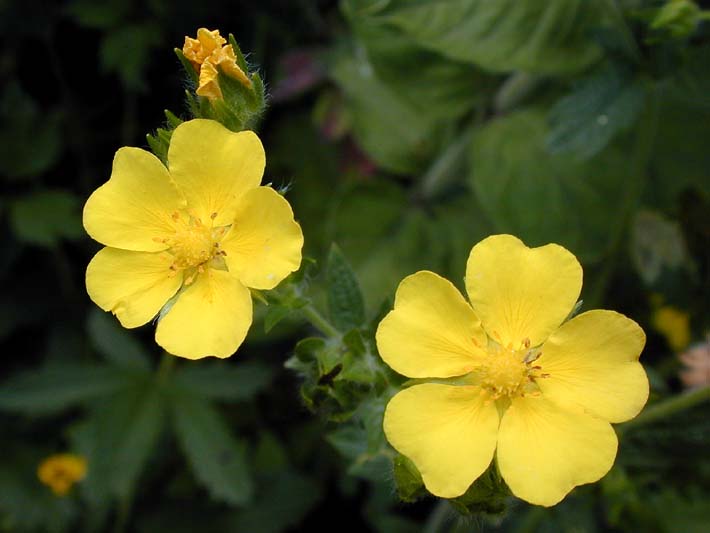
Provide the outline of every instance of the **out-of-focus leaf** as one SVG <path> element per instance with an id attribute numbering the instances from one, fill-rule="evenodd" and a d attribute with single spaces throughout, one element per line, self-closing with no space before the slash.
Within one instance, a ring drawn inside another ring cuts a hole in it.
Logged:
<path id="1" fill-rule="evenodd" d="M 73 0 L 65 9 L 68 14 L 74 18 L 79 25 L 89 28 L 98 29 L 107 29 L 120 23 L 128 13 L 131 7 L 131 3 L 124 0 L 110 0 L 97 3 L 92 0 Z"/>
<path id="2" fill-rule="evenodd" d="M 364 302 L 357 277 L 339 247 L 334 242 L 329 253 L 326 268 L 326 278 L 329 313 L 331 320 L 337 329 L 344 332 L 362 325 L 365 321 Z"/>
<path id="3" fill-rule="evenodd" d="M 322 489 L 316 482 L 305 476 L 289 470 L 283 470 L 276 475 L 270 477 L 258 491 L 254 504 L 237 513 L 232 530 L 237 531 L 267 533 L 278 533 L 296 528 L 301 521 L 322 497 Z"/>
<path id="4" fill-rule="evenodd" d="M 61 239 L 77 239 L 83 235 L 79 212 L 79 200 L 75 195 L 67 191 L 55 190 L 47 190 L 38 192 L 15 200 L 10 207 L 10 220 L 13 231 L 18 239 L 33 244 L 49 247 L 56 246 Z"/>
<path id="5" fill-rule="evenodd" d="M 225 401 L 244 401 L 250 399 L 270 385 L 274 376 L 274 369 L 262 363 L 246 361 L 233 365 L 222 362 L 204 362 L 199 365 L 188 365 L 180 368 L 174 373 L 173 384 L 191 394 L 214 400 Z"/>
<path id="6" fill-rule="evenodd" d="M 62 115 L 56 112 L 43 113 L 32 99 L 21 88 L 16 82 L 9 82 L 0 99 L 0 175 L 13 180 L 40 175 L 51 167 L 57 160 L 60 154 L 62 145 L 61 127 Z"/>
<path id="7" fill-rule="evenodd" d="M 688 189 L 694 189 L 710 198 L 710 151 L 707 147 L 707 125 L 710 121 L 710 106 L 703 106 L 676 98 L 674 92 L 660 92 L 659 97 L 660 101 L 659 126 L 651 155 L 650 166 L 653 170 L 646 190 L 649 203 L 665 208 L 675 207 L 679 194 Z"/>
<path id="8" fill-rule="evenodd" d="M 130 385 L 132 381 L 131 376 L 107 365 L 71 363 L 49 365 L 28 371 L 10 378 L 0 385 L 0 410 L 34 414 L 51 414 L 92 400 L 100 396 L 106 396 Z"/>
<path id="9" fill-rule="evenodd" d="M 151 378 L 136 382 L 132 387 L 108 398 L 104 398 L 93 406 L 90 416 L 72 428 L 70 434 L 74 448 L 86 457 L 88 462 L 87 476 L 82 485 L 85 497 L 94 506 L 106 506 L 112 497 L 124 500 L 131 495 L 165 425 L 166 397 L 162 389 L 156 386 Z"/>
<path id="10" fill-rule="evenodd" d="M 234 437 L 222 417 L 208 401 L 198 396 L 177 394 L 173 401 L 173 415 L 177 437 L 197 479 L 208 489 L 213 498 L 234 505 L 244 505 L 251 500 L 253 493 L 253 484 L 250 471 L 246 459 L 246 443 L 242 440 Z"/>
<path id="11" fill-rule="evenodd" d="M 143 346 L 132 333 L 122 328 L 114 317 L 95 308 L 89 315 L 87 323 L 87 328 L 90 340 L 99 353 L 105 357 L 107 361 L 129 368 L 146 371 L 150 369 L 149 355 Z"/>
<path id="12" fill-rule="evenodd" d="M 680 226 L 675 222 L 654 211 L 640 211 L 636 216 L 632 226 L 631 243 L 631 255 L 634 265 L 644 281 L 648 284 L 652 284 L 658 280 L 662 273 L 664 268 L 677 269 L 690 265 L 690 258 Z"/>
<path id="13" fill-rule="evenodd" d="M 101 65 L 105 72 L 116 73 L 128 90 L 137 91 L 142 91 L 147 89 L 145 70 L 148 64 L 150 54 L 154 48 L 162 44 L 162 36 L 159 26 L 147 24 L 132 24 L 119 26 L 106 33 L 101 44 L 99 54 Z"/>
<path id="14" fill-rule="evenodd" d="M 490 122 L 474 135 L 471 157 L 471 184 L 484 211 L 493 222 L 497 231 L 515 234 L 529 245 L 535 246 L 553 242 L 561 244 L 571 250 L 584 262 L 596 261 L 607 249 L 613 230 L 621 221 L 624 214 L 626 190 L 633 169 L 630 160 L 618 151 L 610 149 L 592 159 L 580 161 L 570 156 L 549 154 L 544 147 L 544 140 L 547 132 L 543 113 L 536 110 L 524 110 Z"/>
<path id="15" fill-rule="evenodd" d="M 497 72 L 519 70 L 549 74 L 567 74 L 581 71 L 597 59 L 601 53 L 590 35 L 591 30 L 603 22 L 605 4 L 581 0 L 528 0 L 524 2 L 516 0 L 426 0 L 415 2 L 397 0 L 376 4 L 365 0 L 357 3 L 372 11 L 381 10 L 384 18 L 402 29 L 424 46 L 456 60 L 474 63 L 485 69 Z"/>
<path id="16" fill-rule="evenodd" d="M 570 93 L 558 101 L 551 109 L 548 116 L 551 126 L 546 142 L 548 148 L 551 153 L 568 153 L 583 158 L 592 157 L 605 148 L 618 132 L 626 130 L 634 124 L 644 106 L 645 90 L 641 82 L 629 72 L 617 66 L 607 66 L 581 81 Z"/>
<path id="17" fill-rule="evenodd" d="M 447 140 L 451 134 L 451 125 L 444 121 L 428 115 L 414 108 L 401 98 L 398 92 L 385 84 L 378 78 L 372 66 L 364 55 L 352 55 L 348 53 L 339 53 L 336 57 L 331 69 L 331 74 L 344 93 L 351 121 L 353 134 L 366 153 L 381 167 L 393 172 L 403 174 L 414 174 L 424 166 Z"/>
<path id="18" fill-rule="evenodd" d="M 476 105 L 482 103 L 493 87 L 495 78 L 485 75 L 472 65 L 456 61 L 421 46 L 414 37 L 408 35 L 371 10 L 363 8 L 362 2 L 348 0 L 341 4 L 357 38 L 378 78 L 395 92 L 402 101 L 426 116 L 454 120 L 469 111 Z"/>

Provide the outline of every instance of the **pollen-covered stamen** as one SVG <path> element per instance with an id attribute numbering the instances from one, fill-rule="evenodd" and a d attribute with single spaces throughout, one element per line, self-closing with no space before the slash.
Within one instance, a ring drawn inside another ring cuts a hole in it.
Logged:
<path id="1" fill-rule="evenodd" d="M 161 241 L 169 246 L 168 251 L 174 258 L 170 275 L 174 275 L 179 271 L 189 269 L 196 269 L 196 273 L 203 273 L 207 263 L 217 256 L 225 255 L 220 248 L 219 242 L 226 232 L 226 227 L 213 228 L 211 224 L 218 214 L 214 213 L 210 216 L 210 225 L 203 224 L 202 220 L 193 213 L 187 215 L 176 212 L 171 215 L 176 227 L 174 235 L 170 237 L 161 239 Z M 195 273 L 191 272 L 189 277 L 185 281 L 186 285 L 193 280 Z"/>
<path id="2" fill-rule="evenodd" d="M 504 348 L 497 346 L 489 350 L 487 359 L 481 370 L 481 387 L 491 400 L 529 395 L 534 396 L 538 394 L 535 384 L 536 379 L 545 378 L 550 374 L 541 373 L 542 367 L 532 365 L 542 353 L 538 350 L 530 349 L 530 341 L 526 339 L 521 344 L 521 350 L 515 350 L 510 347 Z"/>

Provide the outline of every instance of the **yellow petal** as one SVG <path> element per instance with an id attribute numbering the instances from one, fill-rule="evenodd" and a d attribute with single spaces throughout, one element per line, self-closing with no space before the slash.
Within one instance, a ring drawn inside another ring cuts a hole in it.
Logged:
<path id="1" fill-rule="evenodd" d="M 182 283 L 182 273 L 172 273 L 170 266 L 173 261 L 173 256 L 166 252 L 151 253 L 147 252 L 135 252 L 112 248 L 104 248 L 97 253 L 88 265 L 86 273 L 86 287 L 90 298 L 105 311 L 113 312 L 125 328 L 133 328 L 144 324 L 151 320 L 177 291 Z"/>
<path id="2" fill-rule="evenodd" d="M 395 449 L 413 461 L 421 473 L 426 488 L 433 494 L 440 497 L 449 498 L 460 496 L 489 466 L 494 454 L 499 418 L 494 403 L 486 403 L 477 386 L 452 386 L 436 384 L 422 384 L 403 390 L 392 398 L 386 408 L 384 419 L 384 430 L 388 440 Z"/>
<path id="3" fill-rule="evenodd" d="M 237 209 L 239 199 L 249 190 L 259 186 L 265 166 L 265 153 L 260 140 L 253 131 L 232 132 L 216 121 L 201 119 L 196 119 L 180 124 L 173 133 L 168 154 L 169 167 L 171 175 L 188 202 L 188 209 L 193 211 L 206 224 L 214 215 L 214 226 L 224 226 L 231 224 Z"/>
<path id="4" fill-rule="evenodd" d="M 552 506 L 559 502 L 576 486 L 597 481 L 607 473 L 613 464 L 617 449 L 617 438 L 610 424 L 604 420 L 579 412 L 565 411 L 546 398 L 513 398 L 511 405 L 504 414 L 500 424 L 497 456 L 500 472 L 514 495 L 535 505 Z"/>
<path id="5" fill-rule="evenodd" d="M 250 88 L 252 87 L 252 82 L 240 67 L 237 65 L 235 53 L 231 45 L 226 45 L 214 53 L 211 59 L 225 74 L 241 82 L 245 87 Z"/>
<path id="6" fill-rule="evenodd" d="M 111 178 L 90 196 L 85 205 L 83 215 L 83 223 L 88 234 L 97 241 L 107 246 L 129 250 L 150 252 L 164 250 L 167 246 L 158 240 L 169 236 L 175 231 L 171 215 L 186 205 L 172 181 L 166 168 L 155 156 L 144 150 L 125 146 L 115 153 Z"/>
<path id="7" fill-rule="evenodd" d="M 460 293 L 449 281 L 430 271 L 420 271 L 404 279 L 398 287 L 393 310 L 381 321 L 376 334 L 378 350 L 384 361 L 397 372 L 412 378 L 437 377 L 451 377 L 465 374 L 473 370 L 483 355 L 487 340 L 476 315 Z"/>
<path id="8" fill-rule="evenodd" d="M 208 356 L 226 358 L 233 354 L 245 338 L 252 321 L 252 302 L 249 290 L 228 272 L 219 270 L 209 269 L 178 295 L 177 299 L 165 316 L 160 319 L 156 331 L 156 342 L 171 354 L 191 359 L 197 359 Z"/>
<path id="9" fill-rule="evenodd" d="M 218 72 L 216 67 L 209 59 L 202 64 L 199 75 L 199 85 L 195 93 L 201 96 L 207 97 L 210 101 L 221 100 L 223 96 L 218 79 Z"/>
<path id="10" fill-rule="evenodd" d="M 645 334 L 636 322 L 614 311 L 596 310 L 581 314 L 567 322 L 551 335 L 542 348 L 542 355 L 536 362 L 549 377 L 537 381 L 545 397 L 565 407 L 576 405 L 592 414 L 614 423 L 623 422 L 637 415 L 646 403 L 649 391 L 648 379 L 644 370 L 638 360 L 645 343 Z"/>
<path id="11" fill-rule="evenodd" d="M 293 212 L 288 202 L 271 187 L 258 187 L 247 192 L 243 197 L 238 208 L 231 228 L 220 244 L 226 255 L 225 260 L 231 273 L 242 281 L 247 287 L 266 290 L 274 288 L 281 281 L 292 272 L 298 270 L 301 262 L 301 250 L 303 246 L 303 235 L 299 224 L 295 222 Z"/>
<path id="12" fill-rule="evenodd" d="M 519 349 L 527 338 L 533 346 L 541 344 L 565 319 L 578 299 L 582 285 L 582 269 L 574 255 L 559 245 L 551 244 L 536 248 L 528 248 L 518 238 L 508 235 L 497 235 L 486 238 L 472 248 L 467 264 L 466 287 L 474 309 L 487 333 L 503 346 L 511 345 L 515 349 Z"/>

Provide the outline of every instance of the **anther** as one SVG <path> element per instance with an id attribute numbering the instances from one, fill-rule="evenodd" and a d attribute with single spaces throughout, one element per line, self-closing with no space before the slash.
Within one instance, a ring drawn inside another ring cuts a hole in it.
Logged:
<path id="1" fill-rule="evenodd" d="M 210 217 L 213 221 L 217 216 L 217 212 L 212 212 L 214 213 L 211 213 Z"/>
<path id="2" fill-rule="evenodd" d="M 530 339 L 526 337 L 522 342 L 523 346 L 527 349 L 530 347 L 531 343 Z"/>

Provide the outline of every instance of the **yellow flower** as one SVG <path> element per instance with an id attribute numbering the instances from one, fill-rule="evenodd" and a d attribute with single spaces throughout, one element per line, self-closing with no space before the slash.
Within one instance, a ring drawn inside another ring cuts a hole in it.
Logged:
<path id="1" fill-rule="evenodd" d="M 394 395 L 386 409 L 383 428 L 392 446 L 416 464 L 429 491 L 445 499 L 460 496 L 487 469 L 495 453 L 499 470 L 514 495 L 531 503 L 548 506 L 558 503 L 575 486 L 596 481 L 606 474 L 614 462 L 618 440 L 610 424 L 629 420 L 643 408 L 648 396 L 648 379 L 637 359 L 645 343 L 645 334 L 635 322 L 616 312 L 600 310 L 585 312 L 564 323 L 578 298 L 582 284 L 582 269 L 573 254 L 556 244 L 530 249 L 514 236 L 496 235 L 482 241 L 472 248 L 467 265 L 466 284 L 470 305 L 450 282 L 431 272 L 421 271 L 404 279 L 397 290 L 394 308 L 382 321 L 375 336 L 382 359 L 397 372 L 412 378 L 455 378 L 446 382 L 417 384 Z"/>
<path id="2" fill-rule="evenodd" d="M 690 341 L 690 319 L 689 314 L 673 306 L 663 306 L 654 311 L 652 318 L 653 326 L 657 331 L 664 335 L 669 345 L 675 352 L 679 352 L 686 348 Z"/>
<path id="3" fill-rule="evenodd" d="M 219 100 L 223 98 L 221 89 L 218 81 L 219 69 L 228 76 L 238 80 L 247 88 L 251 88 L 252 84 L 251 80 L 237 64 L 234 50 L 231 44 L 225 44 L 226 40 L 221 36 L 218 30 L 211 31 L 201 27 L 197 33 L 197 40 L 186 36 L 182 54 L 192 63 L 199 75 L 199 83 L 196 93 L 207 98 L 211 101 Z"/>
<path id="4" fill-rule="evenodd" d="M 83 225 L 90 236 L 106 246 L 91 261 L 85 274 L 88 295 L 103 310 L 113 312 L 125 328 L 139 327 L 151 320 L 162 310 L 156 331 L 156 342 L 171 354 L 194 359 L 212 355 L 224 358 L 234 353 L 245 337 L 252 320 L 252 303 L 249 288 L 269 290 L 300 266 L 303 236 L 289 203 L 272 188 L 260 185 L 265 163 L 264 150 L 258 137 L 251 131 L 233 133 L 215 121 L 196 119 L 181 124 L 173 132 L 168 152 L 168 169 L 150 152 L 125 146 L 116 152 L 110 179 L 93 193 L 84 207 Z"/>
<path id="5" fill-rule="evenodd" d="M 37 476 L 41 482 L 51 488 L 55 495 L 59 496 L 63 496 L 67 494 L 75 483 L 81 480 L 85 477 L 87 469 L 87 464 L 85 458 L 72 454 L 55 454 L 47 458 L 40 463 L 37 470 Z"/>

